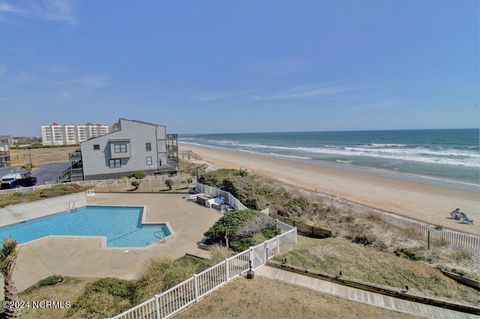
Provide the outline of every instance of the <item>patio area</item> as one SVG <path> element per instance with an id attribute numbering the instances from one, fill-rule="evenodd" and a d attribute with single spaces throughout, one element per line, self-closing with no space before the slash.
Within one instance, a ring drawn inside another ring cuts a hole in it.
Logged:
<path id="1" fill-rule="evenodd" d="M 107 249 L 102 247 L 102 238 L 65 237 L 59 238 L 45 238 L 22 245 L 14 273 L 14 280 L 19 291 L 23 290 L 41 279 L 54 274 L 81 277 L 113 277 L 125 279 L 135 279 L 139 277 L 150 259 L 156 257 L 168 257 L 175 259 L 189 253 L 208 258 L 208 252 L 198 248 L 196 243 L 203 238 L 203 233 L 222 216 L 213 209 L 203 207 L 186 199 L 188 194 L 176 193 L 137 194 L 133 193 L 98 193 L 93 197 L 88 197 L 87 205 L 125 205 L 148 206 L 148 212 L 146 218 L 146 222 L 168 222 L 173 229 L 174 235 L 168 238 L 165 243 L 157 243 L 148 248 L 142 249 Z"/>

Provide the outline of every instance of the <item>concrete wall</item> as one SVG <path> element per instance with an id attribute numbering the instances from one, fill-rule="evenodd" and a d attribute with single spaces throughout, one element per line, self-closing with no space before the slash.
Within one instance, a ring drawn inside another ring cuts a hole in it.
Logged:
<path id="1" fill-rule="evenodd" d="M 122 119 L 120 121 L 120 130 L 109 134 L 85 141 L 81 144 L 84 175 L 86 180 L 100 178 L 119 177 L 131 172 L 140 171 L 153 172 L 167 166 L 166 143 L 166 128 L 163 126 L 159 126 L 141 122 Z M 120 159 L 121 167 L 109 168 L 109 159 L 118 158 L 118 153 L 113 156 L 111 143 L 122 143 L 121 139 L 126 141 L 128 150 L 124 157 Z M 151 143 L 151 151 L 146 151 L 146 143 Z M 97 144 L 100 145 L 100 150 L 94 150 L 93 146 Z M 151 165 L 147 165 L 147 157 L 151 157 Z"/>

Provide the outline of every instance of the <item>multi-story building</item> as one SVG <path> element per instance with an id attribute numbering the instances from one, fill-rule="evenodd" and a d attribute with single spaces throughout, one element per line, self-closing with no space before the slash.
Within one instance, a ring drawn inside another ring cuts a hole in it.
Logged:
<path id="1" fill-rule="evenodd" d="M 8 143 L 0 142 L 0 167 L 3 167 L 10 166 L 10 152 Z"/>
<path id="2" fill-rule="evenodd" d="M 178 171 L 178 139 L 177 134 L 167 134 L 165 126 L 134 120 L 120 119 L 116 126 L 116 130 L 107 134 L 91 138 L 81 143 L 81 152 L 77 151 L 71 154 L 72 167 L 78 171 L 81 167 L 84 180 L 88 180 L 121 177 L 133 172 L 142 171 L 148 173 Z"/>
<path id="3" fill-rule="evenodd" d="M 60 125 L 56 123 L 46 126 L 41 126 L 42 138 L 42 145 L 72 145 L 79 144 L 87 139 L 107 134 L 111 131 L 110 127 L 107 125 L 96 124 L 88 123 L 84 125 Z"/>
<path id="4" fill-rule="evenodd" d="M 8 135 L 1 135 L 0 138 L 0 143 L 7 144 L 10 146 L 13 146 L 14 144 L 14 138 L 12 136 Z"/>

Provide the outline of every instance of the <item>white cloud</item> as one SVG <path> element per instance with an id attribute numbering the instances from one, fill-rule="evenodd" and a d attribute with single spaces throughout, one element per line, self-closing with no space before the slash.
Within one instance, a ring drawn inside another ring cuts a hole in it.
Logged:
<path id="1" fill-rule="evenodd" d="M 296 87 L 273 93 L 268 95 L 258 96 L 253 97 L 254 99 L 259 100 L 266 100 L 287 99 L 310 98 L 314 98 L 324 96 L 334 95 L 351 91 L 356 88 L 346 86 L 332 85 L 324 84 L 322 85 L 312 85 L 302 86 Z"/>
<path id="2" fill-rule="evenodd" d="M 19 1 L 15 2 L 15 6 L 9 3 L 5 2 L 0 3 L 0 19 L 5 22 L 8 21 L 5 17 L 19 17 L 53 21 L 64 22 L 73 25 L 77 24 L 78 20 L 75 14 L 77 4 L 77 0 L 39 0 L 35 1 Z"/>
<path id="3" fill-rule="evenodd" d="M 4 12 L 17 13 L 19 12 L 17 8 L 8 3 L 4 2 L 1 2 L 0 5 L 0 12 Z"/>
<path id="4" fill-rule="evenodd" d="M 190 98 L 191 100 L 200 101 L 210 101 L 224 99 L 232 97 L 237 97 L 244 96 L 260 91 L 260 89 L 252 89 L 248 90 L 236 91 L 231 92 L 227 92 L 207 93 L 198 95 Z"/>

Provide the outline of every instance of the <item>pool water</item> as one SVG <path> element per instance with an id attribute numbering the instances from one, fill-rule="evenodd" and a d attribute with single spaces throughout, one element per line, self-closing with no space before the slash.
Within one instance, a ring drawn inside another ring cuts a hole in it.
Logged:
<path id="1" fill-rule="evenodd" d="M 145 247 L 155 242 L 159 241 L 158 232 L 162 232 L 165 237 L 171 234 L 167 224 L 142 224 L 143 207 L 101 206 L 86 206 L 70 212 L 64 212 L 31 220 L 21 223 L 0 227 L 0 239 L 10 236 L 20 243 L 25 243 L 37 239 L 51 235 L 62 236 L 105 236 L 107 241 L 107 247 Z"/>

